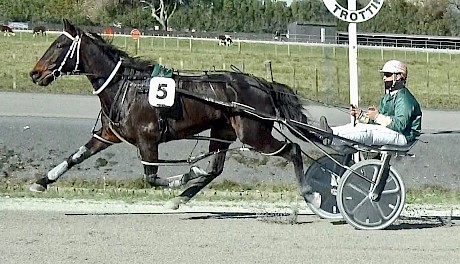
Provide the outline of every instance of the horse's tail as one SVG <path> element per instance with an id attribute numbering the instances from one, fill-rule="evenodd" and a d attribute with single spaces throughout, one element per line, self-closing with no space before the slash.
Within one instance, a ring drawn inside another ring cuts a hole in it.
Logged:
<path id="1" fill-rule="evenodd" d="M 286 119 L 289 124 L 289 120 L 294 120 L 306 124 L 310 123 L 307 117 L 304 113 L 305 110 L 302 103 L 298 97 L 291 88 L 284 84 L 273 82 L 272 85 L 273 90 L 272 95 L 274 103 L 280 114 L 282 118 Z M 311 132 L 307 130 L 297 126 L 291 122 L 291 126 L 292 125 L 298 128 L 302 135 L 308 138 L 313 140 L 317 140 L 317 137 Z M 288 125 L 288 130 L 299 138 L 298 131 L 293 131 Z"/>
<path id="2" fill-rule="evenodd" d="M 292 119 L 304 123 L 308 123 L 308 118 L 303 112 L 304 108 L 300 100 L 291 88 L 284 84 L 274 82 L 272 85 L 273 89 L 272 96 L 276 107 L 279 111 L 282 118 L 284 118 L 288 120 Z"/>

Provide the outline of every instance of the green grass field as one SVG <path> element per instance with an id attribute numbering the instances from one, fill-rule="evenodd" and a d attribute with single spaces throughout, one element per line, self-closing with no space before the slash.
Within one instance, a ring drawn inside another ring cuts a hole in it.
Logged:
<path id="1" fill-rule="evenodd" d="M 137 53 L 137 41 L 124 37 L 115 37 L 113 44 L 132 55 L 141 57 L 147 60 L 156 60 L 165 66 L 180 70 L 193 70 L 198 71 L 216 69 L 232 70 L 230 66 L 234 65 L 245 72 L 266 78 L 270 78 L 267 61 L 271 61 L 274 80 L 288 85 L 294 88 L 302 98 L 315 100 L 330 104 L 348 104 L 349 94 L 348 47 L 321 47 L 281 43 L 277 45 L 271 44 L 240 43 L 236 40 L 231 47 L 218 46 L 217 41 L 195 40 L 188 39 L 142 38 Z M 460 87 L 460 54 L 432 53 L 417 51 L 399 51 L 376 49 L 367 49 L 360 47 L 358 58 L 359 73 L 360 105 L 376 104 L 383 92 L 381 77 L 378 71 L 387 60 L 398 59 L 408 62 L 409 67 L 409 79 L 408 86 L 418 98 L 423 108 L 460 109 Z M 84 76 L 68 76 L 59 79 L 48 87 L 40 87 L 33 84 L 30 80 L 28 73 L 57 35 L 50 34 L 46 37 L 33 38 L 31 33 L 22 32 L 13 37 L 0 36 L 1 62 L 0 77 L 0 90 L 5 91 L 89 94 L 92 89 Z"/>

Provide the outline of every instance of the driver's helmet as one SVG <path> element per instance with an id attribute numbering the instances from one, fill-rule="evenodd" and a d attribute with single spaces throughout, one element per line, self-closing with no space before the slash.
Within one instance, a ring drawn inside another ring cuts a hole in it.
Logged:
<path id="1" fill-rule="evenodd" d="M 387 62 L 386 62 L 380 71 L 380 72 L 385 73 L 391 73 L 396 74 L 400 73 L 404 79 L 407 79 L 408 70 L 407 69 L 407 65 L 404 63 L 400 61 L 396 60 L 391 60 Z"/>

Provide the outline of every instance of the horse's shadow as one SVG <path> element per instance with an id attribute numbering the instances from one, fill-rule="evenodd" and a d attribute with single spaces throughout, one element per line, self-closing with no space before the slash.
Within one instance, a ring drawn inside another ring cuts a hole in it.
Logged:
<path id="1" fill-rule="evenodd" d="M 208 211 L 190 212 L 178 211 L 173 212 L 113 212 L 91 213 L 85 213 L 73 212 L 65 213 L 66 216 L 112 216 L 135 215 L 181 215 L 183 220 L 210 220 L 247 219 L 251 219 L 258 220 L 271 223 L 302 224 L 312 223 L 314 221 L 305 221 L 305 219 L 298 219 L 297 215 L 298 216 L 305 214 L 301 214 L 295 215 L 291 213 L 262 212 L 257 213 L 255 212 L 230 212 Z"/>
<path id="2" fill-rule="evenodd" d="M 251 219 L 269 223 L 276 223 L 297 225 L 314 223 L 317 220 L 311 220 L 305 219 L 305 216 L 310 217 L 314 217 L 314 214 L 298 214 L 288 213 L 266 212 L 217 212 L 213 211 L 203 212 L 184 212 L 179 211 L 175 212 L 167 212 L 157 213 L 153 212 L 137 213 L 66 213 L 65 215 L 73 216 L 90 215 L 173 215 L 181 215 L 186 216 L 181 219 L 188 220 L 246 220 Z M 384 230 L 414 230 L 435 228 L 460 227 L 460 216 L 420 216 L 416 217 L 402 216 L 391 225 Z M 344 220 L 334 220 L 330 222 L 333 225 L 345 225 L 348 223 Z"/>
<path id="3" fill-rule="evenodd" d="M 262 212 L 259 213 L 253 212 L 208 212 L 204 215 L 186 217 L 187 220 L 217 220 L 240 219 L 250 219 L 259 220 L 263 222 L 272 223 L 278 223 L 291 224 L 295 225 L 312 223 L 314 221 L 307 221 L 304 219 L 298 219 L 298 216 L 302 214 L 296 215 L 289 213 Z"/>
<path id="4" fill-rule="evenodd" d="M 245 212 L 208 212 L 208 214 L 196 216 L 187 217 L 187 220 L 210 220 L 245 219 L 254 219 L 266 222 L 273 223 L 304 224 L 312 223 L 315 221 L 305 221 L 305 219 L 300 219 L 290 213 L 275 213 L 267 212 L 263 213 Z M 454 216 L 450 217 L 442 216 L 422 216 L 418 217 L 401 217 L 394 223 L 384 230 L 410 230 L 460 226 L 460 216 Z M 341 225 L 348 224 L 344 220 L 330 222 L 334 225 Z M 308 216 L 314 216 L 309 214 L 308 214 Z M 305 214 L 299 214 L 300 216 Z"/>

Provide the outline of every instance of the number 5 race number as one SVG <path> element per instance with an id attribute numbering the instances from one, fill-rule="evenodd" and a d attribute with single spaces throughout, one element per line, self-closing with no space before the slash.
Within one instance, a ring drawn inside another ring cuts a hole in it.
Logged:
<path id="1" fill-rule="evenodd" d="M 153 77 L 150 81 L 150 86 L 148 98 L 150 104 L 155 107 L 170 107 L 174 104 L 175 92 L 175 83 L 174 79 L 170 78 L 160 77 Z"/>

